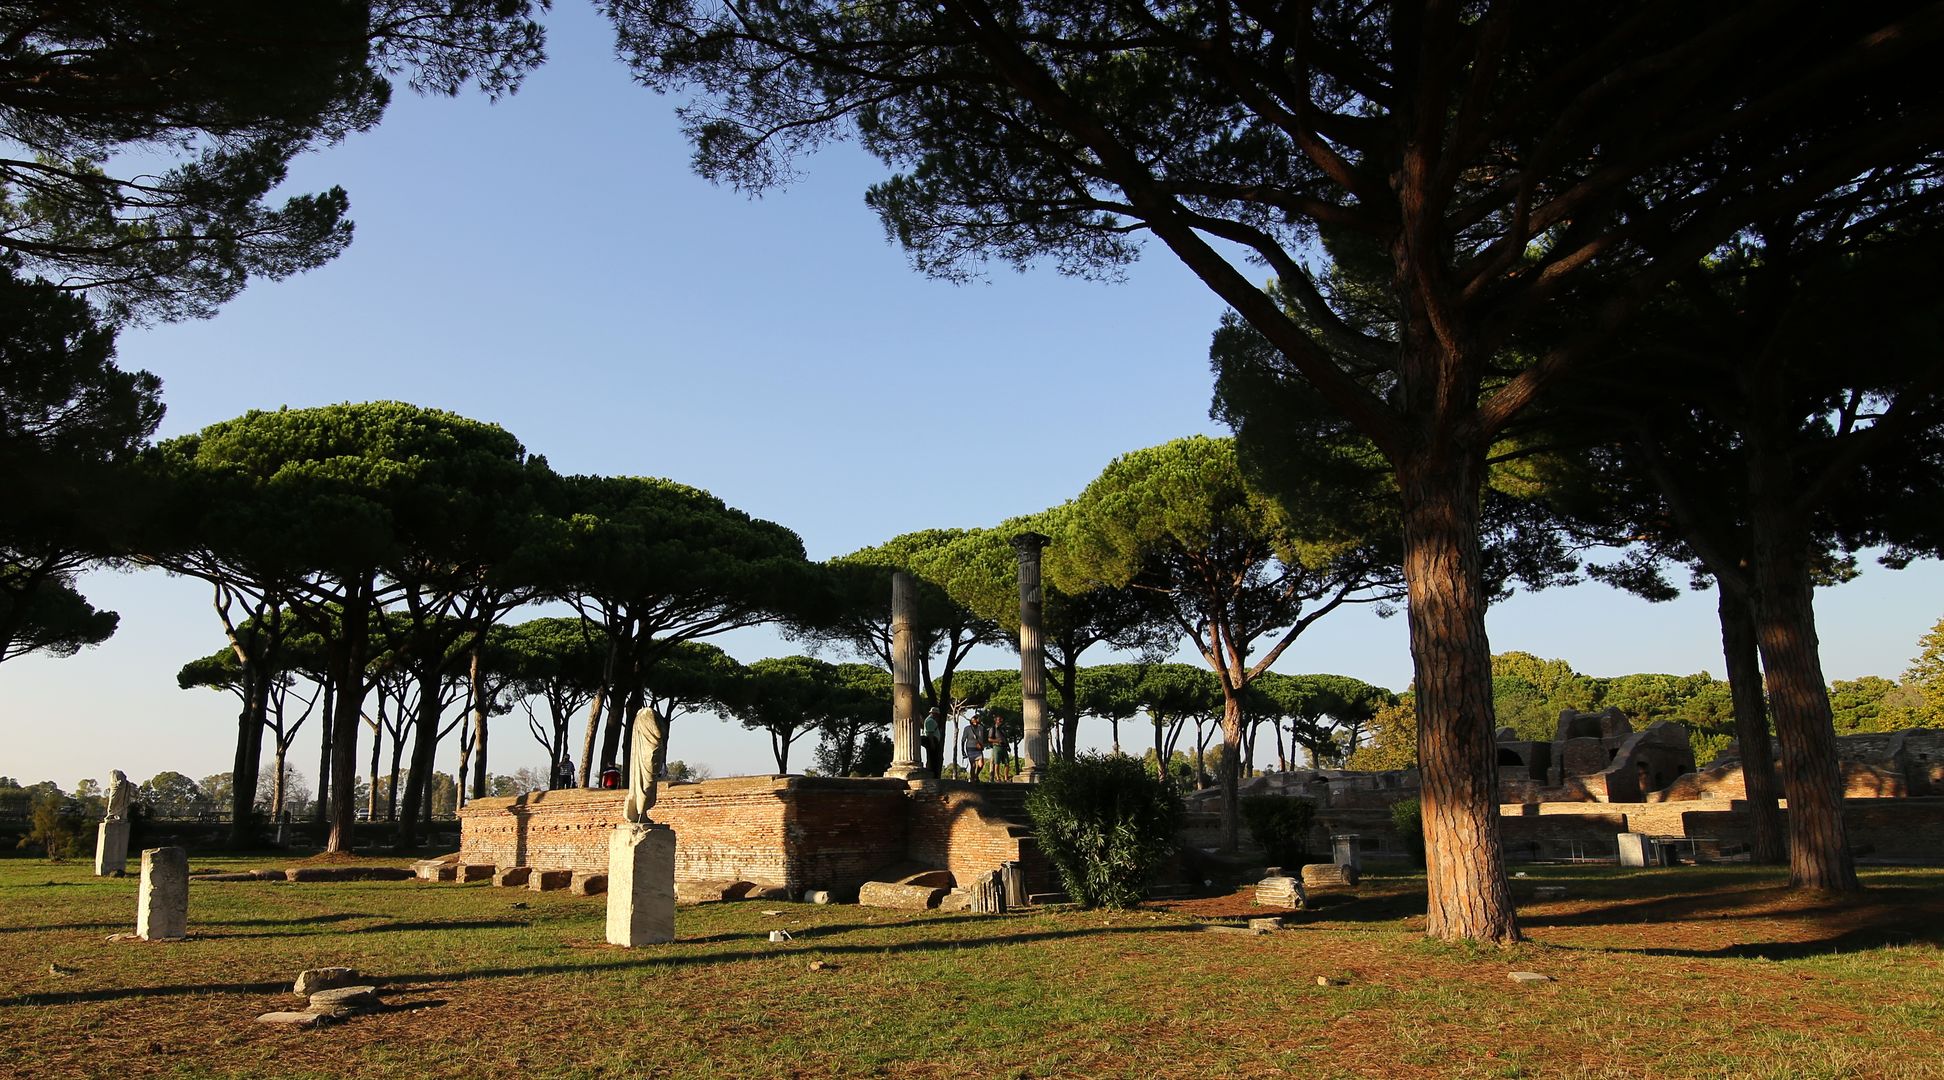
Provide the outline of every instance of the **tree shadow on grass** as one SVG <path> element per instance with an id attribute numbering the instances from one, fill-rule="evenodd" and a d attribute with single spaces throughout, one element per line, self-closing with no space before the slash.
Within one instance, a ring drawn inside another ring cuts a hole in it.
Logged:
<path id="1" fill-rule="evenodd" d="M 442 920 L 402 922 L 380 922 L 373 925 L 347 928 L 344 932 L 360 934 L 449 930 L 476 930 L 531 927 L 530 921 L 515 919 Z M 205 932 L 205 928 L 199 927 L 196 936 L 219 940 L 284 937 L 288 934 L 270 931 L 237 933 Z M 320 918 L 315 920 L 291 920 L 289 925 L 357 918 L 384 918 L 376 915 L 346 915 Z M 284 925 L 273 921 L 264 921 L 263 925 Z M 236 924 L 211 924 L 217 927 Z"/>
<path id="2" fill-rule="evenodd" d="M 133 926 L 133 919 L 124 921 L 56 924 L 42 924 L 0 927 L 0 934 L 26 932 L 77 930 L 116 930 L 127 929 Z"/>
<path id="3" fill-rule="evenodd" d="M 688 953 L 655 950 L 679 950 L 702 939 L 689 939 L 643 949 L 611 948 L 600 961 L 419 973 L 373 974 L 381 987 L 393 984 L 420 984 L 431 988 L 480 980 L 664 968 L 673 969 L 790 956 L 873 956 L 961 950 L 1099 936 L 1166 933 L 1201 933 L 1199 925 L 1105 927 L 1013 933 L 981 938 L 957 938 L 889 944 L 813 944 L 806 947 Z M 16 995 L 0 998 L 0 1007 L 53 1006 L 165 996 L 224 994 L 262 994 L 286 991 L 291 983 L 282 980 L 273 982 L 204 983 L 145 987 L 126 987 L 58 993 Z M 443 923 L 429 925 L 444 928 L 465 928 L 473 924 Z M 885 929 L 887 924 L 870 924 L 873 929 Z"/>
<path id="4" fill-rule="evenodd" d="M 1725 921 L 1743 918 L 1774 920 L 1820 920 L 1846 915 L 1867 915 L 1876 907 L 1916 913 L 1944 910 L 1944 896 L 1932 889 L 1878 886 L 1856 896 L 1801 894 L 1782 886 L 1623 900 L 1587 899 L 1592 906 L 1581 911 L 1521 914 L 1521 924 L 1530 927 L 1566 927 L 1685 921 L 1700 918 Z"/>
<path id="5" fill-rule="evenodd" d="M 1933 944 L 1944 944 L 1944 930 L 1933 928 L 1924 932 L 1911 927 L 1870 926 L 1815 940 L 1731 944 L 1715 948 L 1643 947 L 1639 948 L 1557 945 L 1551 947 L 1572 951 L 1589 951 L 1686 958 L 1792 960 L 1869 951 L 1923 941 Z"/>
<path id="6" fill-rule="evenodd" d="M 300 917 L 283 918 L 233 919 L 218 920 L 200 924 L 198 929 L 232 927 L 262 927 L 297 926 L 334 923 L 358 919 L 377 919 L 386 917 L 378 913 L 339 912 Z M 246 936 L 242 935 L 219 935 L 224 936 Z"/>

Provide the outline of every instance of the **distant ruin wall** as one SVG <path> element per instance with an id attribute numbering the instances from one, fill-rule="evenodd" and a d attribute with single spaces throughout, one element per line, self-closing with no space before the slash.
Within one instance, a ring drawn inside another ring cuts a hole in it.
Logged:
<path id="1" fill-rule="evenodd" d="M 1022 861 L 1032 889 L 1049 887 L 1050 873 L 1025 832 L 980 811 L 981 799 L 974 791 L 914 791 L 902 780 L 786 776 L 722 779 L 693 785 L 664 785 L 649 817 L 675 830 L 677 881 L 690 882 L 738 880 L 795 889 L 818 888 L 846 894 L 884 867 L 909 861 L 949 869 L 961 880 L 1007 861 Z M 564 789 L 508 798 L 480 799 L 461 809 L 461 861 L 468 863 L 606 872 L 609 836 L 620 821 L 624 792 Z"/>

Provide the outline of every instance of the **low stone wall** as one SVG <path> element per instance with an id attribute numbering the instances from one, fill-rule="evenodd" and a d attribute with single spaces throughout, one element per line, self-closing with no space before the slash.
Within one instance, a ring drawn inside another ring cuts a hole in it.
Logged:
<path id="1" fill-rule="evenodd" d="M 1508 862 L 1617 858 L 1615 835 L 1626 831 L 1661 837 L 1723 842 L 1719 846 L 1731 848 L 1752 842 L 1752 829 L 1744 800 L 1706 799 L 1693 801 L 1648 803 L 1567 802 L 1501 805 L 1501 837 Z M 1859 860 L 1944 865 L 1944 797 L 1884 798 L 1851 796 L 1844 803 L 1845 827 L 1853 850 Z M 1309 841 L 1312 854 L 1328 855 L 1330 835 L 1353 834 L 1361 837 L 1365 858 L 1404 854 L 1402 840 L 1390 823 L 1387 811 L 1319 808 Z M 1211 813 L 1192 813 L 1185 819 L 1183 842 L 1210 850 L 1219 844 L 1219 817 Z M 1245 848 L 1252 846 L 1245 828 L 1242 841 Z M 1786 829 L 1786 801 L 1782 803 Z"/>
<path id="2" fill-rule="evenodd" d="M 662 787 L 650 817 L 675 831 L 677 882 L 748 881 L 792 890 L 826 889 L 841 895 L 851 893 L 874 872 L 908 861 L 948 869 L 961 881 L 1014 859 L 1023 863 L 1031 890 L 1045 888 L 1050 876 L 1028 834 L 985 811 L 977 790 L 917 790 L 902 780 L 783 776 L 727 779 Z M 510 798 L 480 799 L 460 810 L 462 863 L 606 873 L 609 835 L 620 820 L 624 792 L 563 789 Z"/>

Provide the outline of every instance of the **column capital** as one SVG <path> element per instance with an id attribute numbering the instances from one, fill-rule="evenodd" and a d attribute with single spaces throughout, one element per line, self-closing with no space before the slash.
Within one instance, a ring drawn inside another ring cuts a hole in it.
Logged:
<path id="1" fill-rule="evenodd" d="M 1011 538 L 1011 543 L 1019 554 L 1024 557 L 1030 554 L 1036 554 L 1046 546 L 1051 538 L 1036 532 L 1028 531 L 1017 534 Z"/>

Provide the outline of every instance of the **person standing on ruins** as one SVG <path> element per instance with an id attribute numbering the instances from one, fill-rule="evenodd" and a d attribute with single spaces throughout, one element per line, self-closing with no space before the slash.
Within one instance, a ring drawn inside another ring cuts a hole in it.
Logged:
<path id="1" fill-rule="evenodd" d="M 973 783 L 978 781 L 982 762 L 983 744 L 983 736 L 979 714 L 975 710 L 968 719 L 961 735 L 960 750 L 965 760 L 969 778 Z"/>
<path id="2" fill-rule="evenodd" d="M 924 756 L 929 759 L 928 766 L 933 776 L 942 775 L 939 761 L 931 756 L 935 753 L 942 754 L 942 714 L 939 707 L 933 706 L 927 713 L 924 719 L 921 732 L 921 744 Z"/>
<path id="3" fill-rule="evenodd" d="M 990 748 L 990 761 L 989 776 L 992 781 L 997 782 L 1002 779 L 1000 775 L 1002 763 L 1007 762 L 1007 745 L 1004 716 L 997 709 L 989 710 L 986 738 Z"/>

